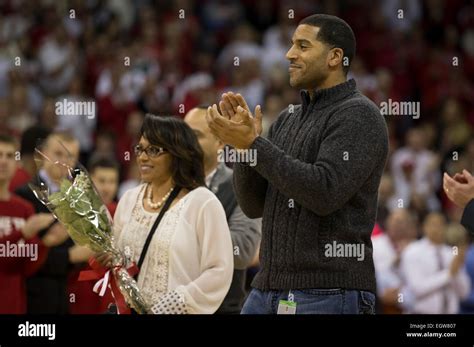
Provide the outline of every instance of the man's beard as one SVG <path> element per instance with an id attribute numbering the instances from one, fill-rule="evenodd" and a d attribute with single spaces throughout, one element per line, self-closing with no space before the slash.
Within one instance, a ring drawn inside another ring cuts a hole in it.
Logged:
<path id="1" fill-rule="evenodd" d="M 309 90 L 316 89 L 326 78 L 323 74 L 319 74 L 317 75 L 312 77 L 312 79 L 308 79 L 307 76 L 305 76 L 297 81 L 293 83 L 291 83 L 291 77 L 290 80 L 290 84 L 293 88 L 300 89 Z"/>

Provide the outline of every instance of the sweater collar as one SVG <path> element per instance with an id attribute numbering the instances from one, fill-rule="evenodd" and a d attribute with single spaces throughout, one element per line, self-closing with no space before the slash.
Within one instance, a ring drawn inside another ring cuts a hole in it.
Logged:
<path id="1" fill-rule="evenodd" d="M 302 90 L 300 94 L 302 101 L 303 112 L 306 112 L 309 105 L 314 104 L 314 109 L 319 109 L 323 108 L 340 100 L 348 96 L 353 93 L 356 89 L 356 83 L 354 79 L 351 79 L 330 88 L 316 90 L 314 96 L 313 100 L 311 101 L 309 93 L 307 90 Z"/>

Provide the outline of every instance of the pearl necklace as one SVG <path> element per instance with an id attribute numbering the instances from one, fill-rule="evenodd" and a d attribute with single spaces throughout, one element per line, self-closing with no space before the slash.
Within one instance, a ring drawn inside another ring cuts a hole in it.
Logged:
<path id="1" fill-rule="evenodd" d="M 148 205 L 153 209 L 157 209 L 161 207 L 168 198 L 173 190 L 174 187 L 171 187 L 171 188 L 168 192 L 162 199 L 162 200 L 156 203 L 153 203 L 152 198 L 152 189 L 151 185 L 148 185 L 147 200 Z"/>

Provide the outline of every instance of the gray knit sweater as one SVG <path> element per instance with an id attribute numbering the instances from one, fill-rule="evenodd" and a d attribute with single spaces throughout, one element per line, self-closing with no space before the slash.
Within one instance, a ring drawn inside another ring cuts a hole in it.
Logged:
<path id="1" fill-rule="evenodd" d="M 317 91 L 311 102 L 307 92 L 301 92 L 302 104 L 284 110 L 270 129 L 268 139 L 259 136 L 250 147 L 257 152 L 257 163 L 254 167 L 241 163 L 234 166 L 234 184 L 238 201 L 245 214 L 251 218 L 263 217 L 260 257 L 261 268 L 251 286 L 263 290 L 278 290 L 320 288 L 339 288 L 375 291 L 375 277 L 372 253 L 371 232 L 375 222 L 378 188 L 388 153 L 388 138 L 386 124 L 376 105 L 357 90 L 355 81 L 351 79 L 334 87 Z"/>

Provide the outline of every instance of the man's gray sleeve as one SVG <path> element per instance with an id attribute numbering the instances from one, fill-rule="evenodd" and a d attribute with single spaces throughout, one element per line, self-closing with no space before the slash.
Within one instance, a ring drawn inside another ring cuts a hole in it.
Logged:
<path id="1" fill-rule="evenodd" d="M 268 181 L 251 167 L 237 162 L 234 166 L 233 183 L 237 201 L 245 215 L 250 218 L 260 218 L 263 216 L 263 212 Z"/>
<path id="2" fill-rule="evenodd" d="M 249 266 L 255 255 L 261 239 L 261 219 L 251 219 L 245 216 L 240 207 L 237 205 L 230 217 L 228 222 L 234 249 L 234 265 L 235 269 L 243 270 Z"/>

